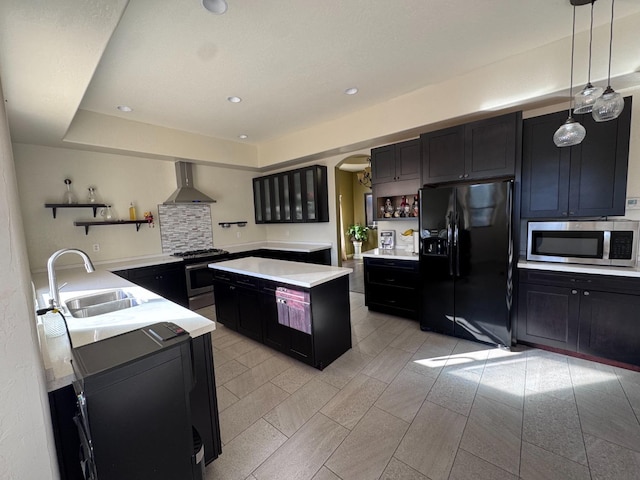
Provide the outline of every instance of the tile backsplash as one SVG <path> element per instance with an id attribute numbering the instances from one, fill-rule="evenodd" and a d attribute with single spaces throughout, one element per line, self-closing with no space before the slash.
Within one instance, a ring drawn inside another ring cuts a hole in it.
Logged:
<path id="1" fill-rule="evenodd" d="M 171 253 L 199 249 L 213 248 L 213 238 L 210 206 L 206 204 L 197 205 L 187 204 L 166 205 L 162 204 L 158 207 L 162 249 L 163 253 Z"/>

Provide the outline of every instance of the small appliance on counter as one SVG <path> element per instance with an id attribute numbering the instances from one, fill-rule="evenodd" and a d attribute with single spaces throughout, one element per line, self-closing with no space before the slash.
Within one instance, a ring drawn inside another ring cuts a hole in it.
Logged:
<path id="1" fill-rule="evenodd" d="M 379 245 L 381 249 L 390 250 L 395 248 L 395 230 L 387 231 L 381 230 L 379 236 Z"/>

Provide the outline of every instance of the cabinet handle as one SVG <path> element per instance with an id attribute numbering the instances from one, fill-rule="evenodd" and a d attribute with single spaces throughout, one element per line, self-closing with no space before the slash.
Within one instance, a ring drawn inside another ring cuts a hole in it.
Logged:
<path id="1" fill-rule="evenodd" d="M 229 287 L 230 290 L 235 290 L 236 288 L 235 286 L 231 285 Z"/>
<path id="2" fill-rule="evenodd" d="M 469 176 L 469 174 L 464 174 L 464 178 L 470 177 Z"/>
<path id="3" fill-rule="evenodd" d="M 463 177 L 462 173 L 461 175 L 458 176 L 459 179 L 462 179 Z"/>
<path id="4" fill-rule="evenodd" d="M 576 294 L 578 293 L 577 290 L 574 289 L 570 292 L 575 295 Z"/>
<path id="5" fill-rule="evenodd" d="M 575 212 L 574 211 L 570 211 L 569 214 L 570 215 L 575 215 Z"/>
<path id="6" fill-rule="evenodd" d="M 588 291 L 584 291 L 583 294 L 585 296 L 589 296 L 590 294 L 590 292 Z"/>
<path id="7" fill-rule="evenodd" d="M 564 216 L 567 216 L 567 212 L 566 211 L 561 213 L 563 217 Z"/>
<path id="8" fill-rule="evenodd" d="M 387 278 L 386 280 L 385 278 L 385 282 L 392 283 L 396 281 L 396 279 L 392 278 L 391 279 Z"/>

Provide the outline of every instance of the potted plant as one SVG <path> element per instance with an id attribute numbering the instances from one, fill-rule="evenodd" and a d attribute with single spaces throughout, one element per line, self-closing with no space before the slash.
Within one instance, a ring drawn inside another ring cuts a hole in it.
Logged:
<path id="1" fill-rule="evenodd" d="M 369 228 L 367 226 L 363 226 L 359 224 L 354 224 L 349 227 L 346 233 L 349 235 L 354 247 L 354 254 L 353 259 L 361 259 L 361 247 L 363 241 L 367 241 L 368 237 Z"/>

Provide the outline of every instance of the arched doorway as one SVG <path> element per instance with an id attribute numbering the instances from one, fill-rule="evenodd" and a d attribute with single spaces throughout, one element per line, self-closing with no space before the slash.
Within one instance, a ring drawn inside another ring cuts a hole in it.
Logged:
<path id="1" fill-rule="evenodd" d="M 367 241 L 362 243 L 362 251 L 366 251 L 377 247 L 377 233 L 372 210 L 370 171 L 370 156 L 366 154 L 355 154 L 347 157 L 336 165 L 335 170 L 336 217 L 337 221 L 336 233 L 337 239 L 338 265 L 343 265 L 343 262 L 353 260 L 354 248 L 346 232 L 350 226 L 356 224 L 369 226 L 370 230 Z"/>

